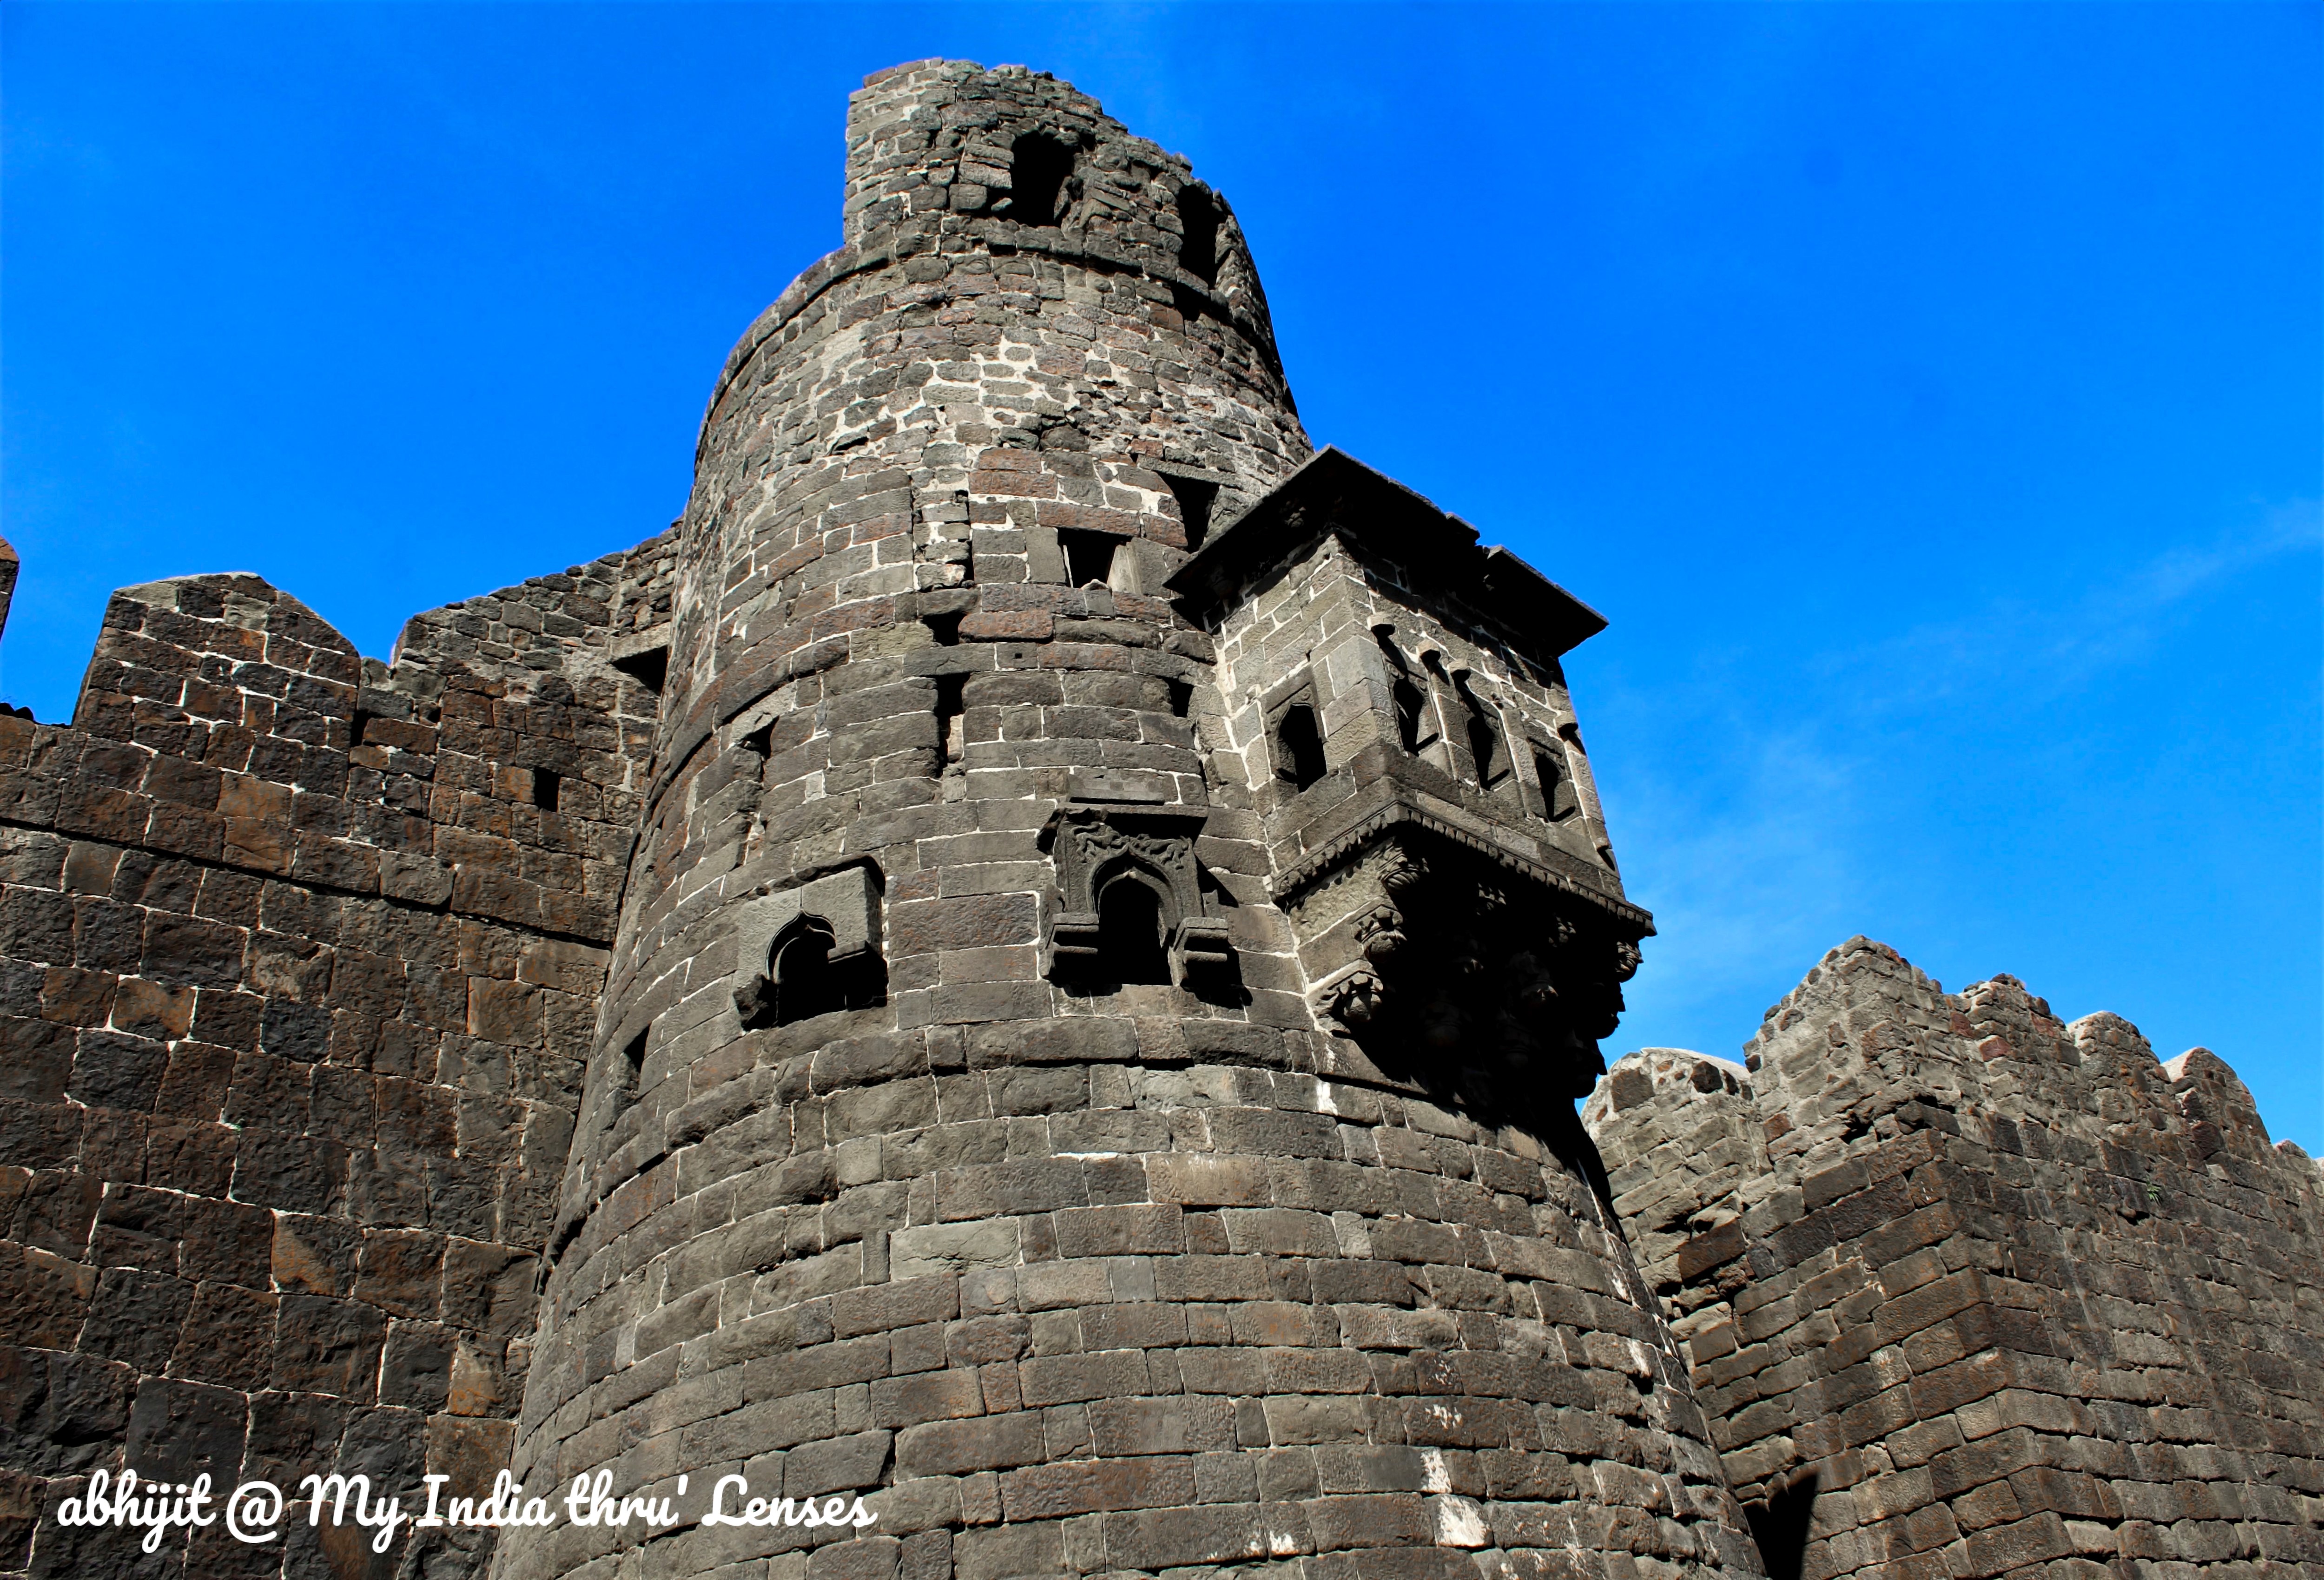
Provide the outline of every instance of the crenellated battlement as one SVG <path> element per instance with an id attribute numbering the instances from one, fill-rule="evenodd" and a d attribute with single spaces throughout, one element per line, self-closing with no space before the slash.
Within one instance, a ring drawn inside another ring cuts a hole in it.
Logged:
<path id="1" fill-rule="evenodd" d="M 2312 1565 L 2324 1482 L 2324 1373 L 2315 1362 L 2318 1314 L 2305 1294 L 2324 1274 L 2324 1171 L 2291 1143 L 2272 1145 L 2248 1092 L 2223 1061 L 2201 1048 L 2161 1063 L 2134 1024 L 2103 1012 L 2066 1024 L 2018 979 L 2003 975 L 1950 995 L 1891 949 L 1859 937 L 1830 952 L 1746 1043 L 1747 1070 L 1676 1050 L 1642 1050 L 1619 1061 L 1583 1109 L 1646 1275 L 1670 1306 L 1737 1493 L 1749 1502 L 1767 1558 L 1805 1573 L 1999 1572 L 2042 1563 Z"/>

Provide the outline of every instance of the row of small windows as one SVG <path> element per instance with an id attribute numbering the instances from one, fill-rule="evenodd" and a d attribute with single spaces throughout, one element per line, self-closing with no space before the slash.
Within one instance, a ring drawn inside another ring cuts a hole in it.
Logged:
<path id="1" fill-rule="evenodd" d="M 1470 763 L 1480 786 L 1494 791 L 1508 785 L 1516 774 L 1509 744 L 1494 709 L 1473 693 L 1465 674 L 1446 678 L 1437 656 L 1431 652 L 1422 659 L 1431 679 L 1446 684 L 1460 701 Z M 1326 768 L 1322 730 L 1313 697 L 1303 697 L 1284 707 L 1274 721 L 1273 741 L 1276 776 L 1302 791 L 1323 777 Z M 1389 668 L 1391 699 L 1402 749 L 1417 756 L 1441 740 L 1430 696 L 1434 684 L 1424 690 L 1384 626 L 1374 630 Z M 1578 790 L 1559 749 L 1540 741 L 1528 742 L 1545 813 L 1551 821 L 1562 821 L 1581 810 Z M 1578 727 L 1568 723 L 1560 730 L 1561 736 L 1578 751 Z"/>

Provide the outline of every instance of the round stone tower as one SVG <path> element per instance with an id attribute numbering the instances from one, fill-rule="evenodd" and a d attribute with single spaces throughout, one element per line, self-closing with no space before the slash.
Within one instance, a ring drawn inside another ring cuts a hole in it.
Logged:
<path id="1" fill-rule="evenodd" d="M 668 648 L 616 656 L 662 691 L 660 731 L 551 1253 L 513 1468 L 533 1493 L 610 1470 L 612 1493 L 672 1498 L 681 1523 L 504 1531 L 496 1575 L 934 1580 L 1304 1564 L 1318 1579 L 1757 1571 L 1674 1344 L 1621 1240 L 1569 1099 L 1586 1089 L 1648 919 L 1623 898 L 1556 656 L 1603 621 L 1448 516 L 1304 436 L 1234 211 L 1186 167 L 1046 75 L 929 60 L 872 77 L 849 112 L 844 245 L 802 275 L 742 338 L 712 394 L 678 550 L 682 608 Z M 872 1526 L 697 1524 L 726 1475 L 767 1499 L 863 1495 Z"/>

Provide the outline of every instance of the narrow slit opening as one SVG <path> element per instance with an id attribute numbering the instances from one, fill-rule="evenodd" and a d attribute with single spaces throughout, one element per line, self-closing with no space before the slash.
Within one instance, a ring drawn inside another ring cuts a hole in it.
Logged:
<path id="1" fill-rule="evenodd" d="M 1467 715 L 1465 734 L 1480 786 L 1490 789 L 1508 778 L 1512 767 L 1503 734 L 1497 721 L 1494 710 L 1471 690 L 1464 679 L 1456 684 Z"/>
<path id="2" fill-rule="evenodd" d="M 1577 801 L 1572 784 L 1558 754 L 1549 748 L 1536 744 L 1534 749 L 1534 763 L 1545 808 L 1545 816 L 1551 822 L 1565 821 L 1576 810 Z"/>
<path id="3" fill-rule="evenodd" d="M 561 789 L 561 776 L 552 770 L 537 767 L 531 769 L 531 800 L 537 809 L 547 812 L 557 812 L 559 806 Z"/>
<path id="4" fill-rule="evenodd" d="M 616 1101 L 613 1109 L 616 1115 L 634 1102 L 641 1089 L 642 1070 L 650 1030 L 650 1026 L 633 1036 L 622 1049 L 620 1065 L 616 1071 Z"/>
<path id="5" fill-rule="evenodd" d="M 964 673 L 936 675 L 936 717 L 944 762 L 947 765 L 959 763 L 964 757 L 965 742 L 964 714 L 964 689 L 968 675 Z"/>

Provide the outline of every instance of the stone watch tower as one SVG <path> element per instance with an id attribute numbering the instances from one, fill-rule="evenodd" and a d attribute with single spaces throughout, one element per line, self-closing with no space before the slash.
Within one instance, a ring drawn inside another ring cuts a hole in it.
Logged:
<path id="1" fill-rule="evenodd" d="M 769 1496 L 866 1492 L 872 1529 L 509 1530 L 493 1563 L 503 1580 L 724 1575 L 939 1580 L 1300 1564 L 1316 1579 L 1756 1573 L 1757 1565 L 1668 1332 L 1625 1246 L 1571 1103 L 1590 1089 L 1650 918 L 1624 899 L 1558 658 L 1604 623 L 1587 608 L 1434 505 L 1303 434 L 1242 232 L 1225 200 L 1065 85 L 1023 70 L 930 60 L 875 76 L 851 106 L 844 246 L 804 273 L 742 338 L 714 391 L 675 552 L 678 619 L 619 665 L 662 683 L 659 730 L 560 1200 L 515 1458 L 532 1491 L 610 1468 L 615 1492 L 703 1496 L 726 1473 Z"/>

